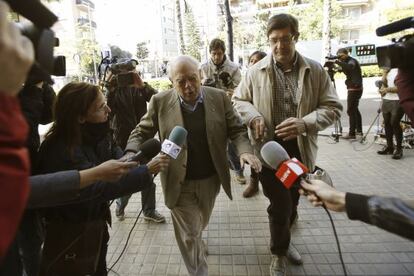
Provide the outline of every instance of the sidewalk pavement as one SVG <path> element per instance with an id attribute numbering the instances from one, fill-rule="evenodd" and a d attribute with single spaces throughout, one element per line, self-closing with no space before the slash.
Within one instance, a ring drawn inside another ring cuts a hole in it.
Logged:
<path id="1" fill-rule="evenodd" d="M 209 256 L 209 275 L 269 275 L 269 267 L 270 261 L 268 220 L 266 210 L 268 202 L 261 192 L 251 199 L 244 199 L 241 194 L 245 187 L 236 183 L 233 178 L 233 201 L 229 200 L 221 190 L 205 236 L 208 242 Z M 376 151 L 381 147 L 375 143 L 367 150 L 368 145 L 356 145 L 344 140 L 334 144 L 328 137 L 319 137 L 319 152 L 317 164 L 329 172 L 337 189 L 366 194 L 375 194 L 398 197 L 405 199 L 414 198 L 414 150 L 410 149 L 405 150 L 403 160 L 394 160 L 389 156 L 377 156 Z M 361 222 L 348 220 L 345 213 L 332 213 L 340 241 L 348 275 L 414 275 L 414 243 Z M 147 223 L 141 217 L 131 235 L 126 251 L 114 269 L 117 273 L 111 272 L 110 275 L 187 275 L 186 269 L 181 258 L 174 236 L 170 213 L 164 204 L 160 184 L 157 178 L 157 209 L 167 217 L 167 223 L 163 224 Z M 328 217 L 322 208 L 313 208 L 305 198 L 301 198 L 297 231 L 293 234 L 292 241 L 302 255 L 304 262 L 302 266 L 289 265 L 289 275 L 343 275 L 335 239 Z M 140 196 L 133 195 L 126 210 L 126 219 L 122 222 L 117 221 L 115 215 L 107 258 L 109 268 L 118 257 L 123 248 L 129 232 L 141 207 Z"/>

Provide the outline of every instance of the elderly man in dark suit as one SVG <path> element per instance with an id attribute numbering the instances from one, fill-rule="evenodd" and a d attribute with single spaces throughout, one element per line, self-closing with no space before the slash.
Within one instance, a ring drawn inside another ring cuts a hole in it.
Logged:
<path id="1" fill-rule="evenodd" d="M 261 163 L 252 153 L 246 130 L 224 91 L 200 85 L 199 65 L 196 60 L 188 56 L 180 56 L 170 63 L 169 77 L 173 84 L 174 89 L 154 95 L 150 101 L 148 111 L 131 135 L 126 148 L 127 151 L 137 151 L 139 145 L 146 140 L 152 138 L 158 131 L 161 141 L 168 137 L 171 131 L 176 126 L 184 126 L 188 132 L 187 141 L 177 159 L 171 161 L 169 167 L 161 173 L 161 181 L 166 204 L 171 210 L 176 239 L 186 266 L 190 275 L 208 275 L 208 269 L 206 259 L 206 249 L 202 241 L 202 232 L 208 223 L 221 185 L 228 196 L 232 200 L 230 184 L 230 177 L 226 151 L 228 139 L 232 140 L 236 146 L 242 164 L 249 163 L 252 168 L 257 171 L 261 171 Z"/>

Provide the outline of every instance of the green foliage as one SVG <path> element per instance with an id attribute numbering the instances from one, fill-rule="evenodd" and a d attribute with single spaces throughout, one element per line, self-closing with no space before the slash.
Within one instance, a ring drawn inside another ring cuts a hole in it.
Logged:
<path id="1" fill-rule="evenodd" d="M 408 17 L 413 16 L 414 12 L 414 3 L 407 5 L 407 1 L 399 0 L 394 0 L 393 3 L 393 8 L 388 9 L 384 10 L 383 15 L 384 17 L 385 15 L 385 24 L 389 23 Z M 388 38 L 399 37 L 408 34 L 412 33 L 412 31 L 413 30 L 409 29 L 402 32 L 395 34 L 391 34 Z"/>
<path id="2" fill-rule="evenodd" d="M 110 45 L 110 48 L 112 57 L 125 58 L 131 58 L 132 56 L 132 54 L 130 52 L 123 50 L 117 46 L 115 45 Z"/>
<path id="3" fill-rule="evenodd" d="M 300 40 L 306 40 L 304 41 L 314 40 L 318 40 L 322 39 L 323 21 L 323 0 L 312 0 L 307 6 L 303 8 L 299 8 L 292 0 L 290 6 L 288 12 L 293 15 L 298 19 L 299 23 Z M 339 37 L 341 26 L 342 13 L 342 9 L 336 0 L 331 0 L 331 11 L 330 15 L 331 19 L 331 33 L 332 37 Z"/>
<path id="4" fill-rule="evenodd" d="M 185 20 L 185 26 L 186 42 L 187 40 L 186 47 L 186 54 L 192 56 L 199 61 L 201 60 L 200 50 L 202 46 L 202 43 L 200 37 L 200 33 L 196 24 L 193 12 L 191 8 L 187 3 L 186 5 L 186 9 L 184 18 Z"/>
<path id="5" fill-rule="evenodd" d="M 80 39 L 77 43 L 77 47 L 76 47 L 79 54 L 80 60 L 80 64 L 81 74 L 84 75 L 89 76 L 93 76 L 94 74 L 94 62 L 93 58 L 95 55 L 95 66 L 98 66 L 98 60 L 100 56 L 99 51 L 100 53 L 100 49 L 99 46 L 95 40 L 85 39 Z"/>
<path id="6" fill-rule="evenodd" d="M 268 45 L 267 32 L 267 23 L 271 15 L 270 11 L 266 13 L 258 14 L 255 16 L 256 26 L 256 32 L 254 43 L 255 41 L 255 48 L 258 50 L 264 50 L 266 49 Z"/>
<path id="7" fill-rule="evenodd" d="M 146 42 L 139 42 L 141 43 L 137 43 L 136 47 L 137 49 L 136 53 L 136 57 L 140 60 L 147 58 L 149 54 L 149 50 L 148 50 Z"/>
<path id="8" fill-rule="evenodd" d="M 361 67 L 362 75 L 364 78 L 367 77 L 381 77 L 382 75 L 382 70 L 377 66 L 379 65 L 370 65 L 368 66 L 363 66 Z"/>
<path id="9" fill-rule="evenodd" d="M 149 80 L 148 83 L 150 85 L 159 92 L 161 92 L 172 88 L 172 83 L 167 79 L 159 79 L 157 80 Z"/>

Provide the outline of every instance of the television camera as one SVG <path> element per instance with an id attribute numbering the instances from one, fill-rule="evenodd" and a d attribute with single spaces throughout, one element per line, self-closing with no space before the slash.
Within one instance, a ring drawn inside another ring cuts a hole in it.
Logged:
<path id="1" fill-rule="evenodd" d="M 10 6 L 13 11 L 23 16 L 33 23 L 28 22 L 23 24 L 18 24 L 22 34 L 29 38 L 32 43 L 35 50 L 35 61 L 30 71 L 26 83 L 37 83 L 41 81 L 45 81 L 52 83 L 51 75 L 60 76 L 66 76 L 66 62 L 64 56 L 54 56 L 53 51 L 54 47 L 59 46 L 59 41 L 55 36 L 54 32 L 50 29 L 58 19 L 57 17 L 38 0 L 5 0 Z"/>
<path id="2" fill-rule="evenodd" d="M 107 88 L 112 87 L 125 87 L 131 85 L 137 84 L 138 85 L 142 83 L 142 81 L 139 76 L 135 69 L 138 64 L 138 61 L 134 59 L 118 59 L 117 57 L 111 58 L 107 57 L 102 59 L 98 69 L 99 71 L 99 78 Z M 110 73 L 108 76 L 108 71 Z"/>
<path id="3" fill-rule="evenodd" d="M 377 52 L 378 66 L 382 68 L 389 68 L 414 69 L 414 34 L 409 34 L 397 39 L 393 39 L 393 43 L 389 45 L 378 47 L 376 48 Z M 379 36 L 383 36 L 395 33 L 410 28 L 414 28 L 414 17 L 408 17 L 403 19 L 402 19 L 380 27 L 376 29 L 376 34 Z"/>

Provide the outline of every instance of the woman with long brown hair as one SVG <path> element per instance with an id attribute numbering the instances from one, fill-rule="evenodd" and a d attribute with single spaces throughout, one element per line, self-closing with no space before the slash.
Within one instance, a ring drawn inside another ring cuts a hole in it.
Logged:
<path id="1" fill-rule="evenodd" d="M 148 164 L 132 170 L 128 179 L 119 185 L 113 184 L 107 185 L 103 192 L 97 193 L 97 197 L 84 202 L 46 209 L 45 213 L 46 225 L 46 234 L 40 275 L 97 275 L 107 275 L 106 262 L 107 243 L 109 239 L 107 224 L 111 222 L 108 200 L 150 187 L 152 181 L 150 173 L 154 173 L 165 167 L 168 163 L 168 157 L 159 155 Z M 39 170 L 43 173 L 74 169 L 80 170 L 96 166 L 107 160 L 120 158 L 123 154 L 122 150 L 116 146 L 112 138 L 108 121 L 110 109 L 106 104 L 105 98 L 98 86 L 86 83 L 68 83 L 58 94 L 55 107 L 55 120 L 42 145 L 40 151 Z M 95 191 L 92 185 L 91 192 Z"/>

